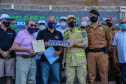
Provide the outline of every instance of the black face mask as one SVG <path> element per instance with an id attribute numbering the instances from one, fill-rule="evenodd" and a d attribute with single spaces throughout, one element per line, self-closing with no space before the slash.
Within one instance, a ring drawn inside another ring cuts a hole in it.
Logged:
<path id="1" fill-rule="evenodd" d="M 74 28 L 76 26 L 76 22 L 72 21 L 68 23 L 68 26 L 72 28 Z"/>
<path id="2" fill-rule="evenodd" d="M 4 20 L 3 24 L 7 27 L 9 27 L 11 23 L 9 22 L 5 22 Z"/>
<path id="3" fill-rule="evenodd" d="M 107 23 L 108 27 L 112 27 L 114 25 L 112 23 L 108 22 Z"/>
<path id="4" fill-rule="evenodd" d="M 90 19 L 91 22 L 93 23 L 97 22 L 98 18 L 99 17 L 94 17 L 93 15 Z"/>

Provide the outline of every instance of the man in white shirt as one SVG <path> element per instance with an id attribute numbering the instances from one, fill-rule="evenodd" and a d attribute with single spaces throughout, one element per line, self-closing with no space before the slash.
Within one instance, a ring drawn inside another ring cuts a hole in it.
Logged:
<path id="1" fill-rule="evenodd" d="M 64 32 L 68 30 L 70 28 L 67 28 L 66 17 L 65 16 L 61 16 L 60 19 L 60 23 L 61 27 L 57 28 L 56 29 L 56 30 L 61 32 L 64 38 Z"/>
<path id="2" fill-rule="evenodd" d="M 114 63 L 118 65 L 119 63 L 120 67 L 121 73 L 123 81 L 123 84 L 126 84 L 126 18 L 123 18 L 121 21 L 121 30 L 116 33 L 114 37 L 113 46 L 113 57 Z M 118 60 L 117 59 L 116 55 L 117 57 L 116 53 L 117 55 L 117 53 L 118 51 Z"/>

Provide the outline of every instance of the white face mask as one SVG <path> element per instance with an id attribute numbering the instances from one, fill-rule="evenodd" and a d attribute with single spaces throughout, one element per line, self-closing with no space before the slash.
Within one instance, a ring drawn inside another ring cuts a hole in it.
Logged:
<path id="1" fill-rule="evenodd" d="M 63 27 L 66 27 L 66 22 L 62 22 L 59 24 Z"/>
<path id="2" fill-rule="evenodd" d="M 46 27 L 42 25 L 40 26 L 39 27 L 40 30 L 44 30 L 45 28 Z"/>
<path id="3" fill-rule="evenodd" d="M 87 22 L 86 21 L 82 21 L 81 24 L 82 27 L 86 27 L 87 26 Z"/>

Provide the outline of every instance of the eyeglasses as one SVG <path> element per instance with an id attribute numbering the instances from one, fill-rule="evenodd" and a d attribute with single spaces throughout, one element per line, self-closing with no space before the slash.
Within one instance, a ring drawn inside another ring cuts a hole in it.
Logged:
<path id="1" fill-rule="evenodd" d="M 34 24 L 29 25 L 32 27 L 35 27 L 36 29 L 36 25 Z"/>
<path id="2" fill-rule="evenodd" d="M 13 25 L 18 23 L 16 22 L 17 23 L 12 23 Z"/>
<path id="3" fill-rule="evenodd" d="M 11 22 L 11 20 L 10 20 L 4 19 L 4 22 L 6 20 L 7 22 Z"/>
<path id="4" fill-rule="evenodd" d="M 121 22 L 121 24 L 126 24 L 126 22 Z"/>

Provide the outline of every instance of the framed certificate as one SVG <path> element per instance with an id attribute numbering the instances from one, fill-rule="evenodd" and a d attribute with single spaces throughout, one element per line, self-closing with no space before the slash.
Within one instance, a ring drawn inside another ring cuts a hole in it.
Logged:
<path id="1" fill-rule="evenodd" d="M 32 41 L 33 48 L 35 52 L 45 51 L 45 49 L 44 40 L 34 40 L 36 41 Z"/>

